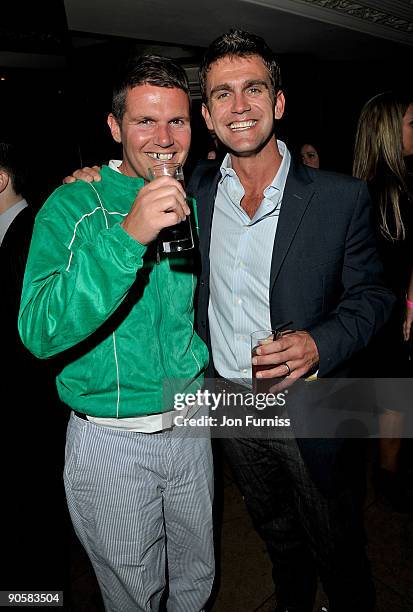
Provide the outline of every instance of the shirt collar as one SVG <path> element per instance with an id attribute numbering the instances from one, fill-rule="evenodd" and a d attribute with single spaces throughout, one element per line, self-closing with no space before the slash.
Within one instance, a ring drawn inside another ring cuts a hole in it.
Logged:
<path id="1" fill-rule="evenodd" d="M 283 141 L 277 140 L 278 149 L 282 157 L 281 163 L 279 168 L 270 185 L 264 190 L 263 195 L 268 198 L 273 197 L 275 193 L 283 193 L 285 186 L 291 162 L 291 155 L 286 145 Z"/>
<path id="2" fill-rule="evenodd" d="M 16 217 L 22 210 L 28 206 L 28 205 L 25 199 L 22 199 L 9 208 L 7 210 L 0 214 L 0 245 L 2 244 L 4 236 L 12 223 Z"/>
<path id="3" fill-rule="evenodd" d="M 236 174 L 234 170 L 232 169 L 232 165 L 231 158 L 229 153 L 227 153 L 224 158 L 222 162 L 220 167 L 221 177 L 221 183 L 225 178 L 227 176 L 233 177 L 237 175 Z"/>
<path id="4" fill-rule="evenodd" d="M 122 163 L 122 160 L 109 160 L 108 166 L 113 170 L 119 173 L 121 173 L 120 169 L 119 168 Z"/>
<path id="5" fill-rule="evenodd" d="M 282 158 L 281 164 L 277 172 L 269 186 L 264 189 L 263 196 L 271 199 L 277 193 L 283 192 L 287 178 L 291 162 L 291 155 L 285 143 L 281 140 L 277 140 L 277 145 Z M 220 183 L 223 183 L 226 178 L 233 178 L 237 176 L 232 166 L 230 154 L 228 153 L 224 158 L 220 166 L 221 178 Z"/>

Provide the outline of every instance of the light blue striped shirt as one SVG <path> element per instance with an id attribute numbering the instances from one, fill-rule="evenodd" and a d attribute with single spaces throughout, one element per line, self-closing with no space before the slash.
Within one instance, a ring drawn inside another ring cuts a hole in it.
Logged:
<path id="1" fill-rule="evenodd" d="M 221 176 L 216 197 L 211 232 L 210 263 L 210 285 L 209 318 L 212 352 L 215 368 L 222 377 L 233 379 L 242 379 L 247 385 L 251 378 L 251 356 L 250 333 L 256 330 L 271 329 L 269 298 L 270 269 L 274 242 L 285 185 L 290 166 L 291 157 L 285 143 L 277 141 L 282 160 L 280 167 L 272 182 L 263 192 L 263 199 L 252 220 L 240 205 L 245 192 L 231 164 L 230 155 L 225 156 L 221 166 Z"/>

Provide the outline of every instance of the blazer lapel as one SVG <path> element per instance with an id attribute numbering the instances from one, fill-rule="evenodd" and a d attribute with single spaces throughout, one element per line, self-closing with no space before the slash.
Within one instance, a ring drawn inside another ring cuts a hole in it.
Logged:
<path id="1" fill-rule="evenodd" d="M 314 189 L 313 182 L 304 168 L 300 167 L 296 169 L 291 165 L 286 184 L 275 238 L 272 259 L 270 277 L 270 295 L 272 290 L 286 256 L 306 210 L 314 193 Z"/>

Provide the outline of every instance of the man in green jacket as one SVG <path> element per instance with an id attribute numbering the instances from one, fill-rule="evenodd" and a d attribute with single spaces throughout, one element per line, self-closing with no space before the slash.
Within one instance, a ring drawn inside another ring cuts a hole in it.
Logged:
<path id="1" fill-rule="evenodd" d="M 36 357 L 47 358 L 60 354 L 63 364 L 56 381 L 60 397 L 73 410 L 68 426 L 64 477 L 66 494 L 73 525 L 94 566 L 107 610 L 119 612 L 158 610 L 168 574 L 168 609 L 172 612 L 195 612 L 202 609 L 210 593 L 213 577 L 212 514 L 212 460 L 209 440 L 204 437 L 190 438 L 189 428 L 173 427 L 173 402 L 164 399 L 190 388 L 200 388 L 208 359 L 207 349 L 193 329 L 194 276 L 190 258 L 160 255 L 156 240 L 160 231 L 184 219 L 190 213 L 182 186 L 173 178 L 165 176 L 148 183 L 148 168 L 163 160 L 184 163 L 190 146 L 190 116 L 189 87 L 184 70 L 169 59 L 144 55 L 128 65 L 113 93 L 112 112 L 107 119 L 113 138 L 123 146 L 123 158 L 120 165 L 112 162 L 102 169 L 102 181 L 95 184 L 78 182 L 60 187 L 51 195 L 37 216 L 25 276 L 18 326 L 23 342 Z M 197 408 L 188 409 L 190 417 Z"/>

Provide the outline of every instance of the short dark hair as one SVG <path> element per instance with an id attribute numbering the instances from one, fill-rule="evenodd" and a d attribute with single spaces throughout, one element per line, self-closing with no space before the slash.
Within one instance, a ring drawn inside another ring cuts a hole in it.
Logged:
<path id="1" fill-rule="evenodd" d="M 273 52 L 262 37 L 237 29 L 232 29 L 214 40 L 207 49 L 202 60 L 199 71 L 199 78 L 203 102 L 207 104 L 206 84 L 207 74 L 212 64 L 223 57 L 249 57 L 255 55 L 259 56 L 269 71 L 274 98 L 281 87 L 281 74 L 280 67 Z"/>
<path id="2" fill-rule="evenodd" d="M 11 181 L 13 189 L 17 195 L 24 194 L 27 187 L 27 169 L 23 162 L 22 158 L 15 146 L 9 143 L 4 142 L 0 142 L 0 168 L 7 172 Z"/>
<path id="3" fill-rule="evenodd" d="M 113 89 L 112 106 L 112 113 L 119 124 L 122 120 L 126 106 L 126 97 L 129 90 L 140 85 L 148 84 L 160 87 L 173 88 L 177 88 L 183 90 L 188 96 L 190 101 L 190 91 L 188 79 L 186 74 L 184 68 L 169 58 L 150 54 L 142 54 L 128 59 L 121 70 L 117 81 Z"/>

